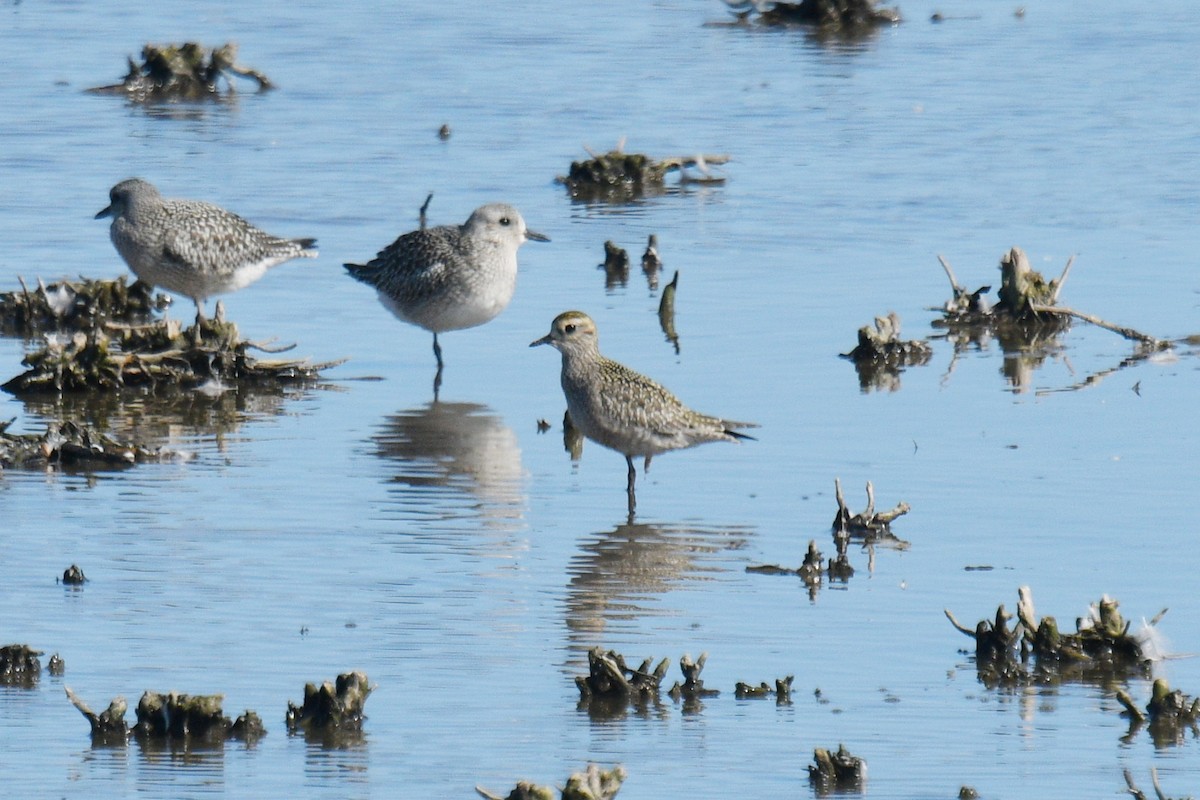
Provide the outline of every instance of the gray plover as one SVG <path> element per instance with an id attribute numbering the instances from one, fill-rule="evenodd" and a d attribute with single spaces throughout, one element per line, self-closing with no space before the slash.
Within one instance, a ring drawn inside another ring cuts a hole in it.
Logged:
<path id="1" fill-rule="evenodd" d="M 136 276 L 142 281 L 191 298 L 196 304 L 198 322 L 203 319 L 203 304 L 208 297 L 238 290 L 258 280 L 272 267 L 297 257 L 317 257 L 314 238 L 285 239 L 268 234 L 234 213 L 207 202 L 179 199 L 164 199 L 153 185 L 137 177 L 117 183 L 110 191 L 110 204 L 96 214 L 94 218 L 112 217 L 110 236 L 114 246 Z"/>
<path id="2" fill-rule="evenodd" d="M 517 250 L 526 240 L 549 241 L 548 237 L 528 229 L 518 210 L 508 204 L 492 203 L 477 208 L 463 225 L 445 225 L 404 233 L 365 265 L 348 263 L 344 265 L 354 279 L 376 288 L 380 302 L 400 320 L 433 332 L 433 348 L 440 373 L 443 362 L 437 333 L 474 327 L 490 321 L 508 306 L 514 292 L 517 273 Z"/>
<path id="3" fill-rule="evenodd" d="M 572 422 L 587 438 L 625 455 L 628 468 L 627 490 L 631 513 L 635 505 L 634 490 L 636 475 L 633 457 L 644 457 L 644 469 L 648 469 L 653 455 L 715 441 L 735 441 L 752 438 L 736 429 L 758 427 L 753 423 L 732 421 L 702 414 L 691 410 L 660 384 L 602 355 L 599 350 L 596 325 L 588 315 L 579 311 L 567 311 L 554 318 L 549 334 L 531 343 L 530 347 L 549 344 L 562 353 L 561 383 Z"/>

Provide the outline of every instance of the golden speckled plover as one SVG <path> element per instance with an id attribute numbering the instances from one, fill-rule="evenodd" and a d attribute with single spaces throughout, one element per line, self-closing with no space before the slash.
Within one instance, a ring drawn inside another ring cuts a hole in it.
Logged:
<path id="1" fill-rule="evenodd" d="M 627 490 L 631 514 L 635 505 L 634 488 L 636 476 L 633 457 L 644 457 L 644 469 L 648 469 L 652 456 L 713 441 L 735 441 L 752 438 L 736 429 L 758 427 L 754 423 L 738 422 L 701 414 L 690 409 L 658 383 L 602 355 L 598 347 L 596 324 L 588 315 L 579 311 L 567 311 L 554 318 L 549 334 L 531 343 L 530 347 L 549 344 L 562 353 L 561 382 L 571 420 L 585 437 L 626 456 L 628 470 Z"/>

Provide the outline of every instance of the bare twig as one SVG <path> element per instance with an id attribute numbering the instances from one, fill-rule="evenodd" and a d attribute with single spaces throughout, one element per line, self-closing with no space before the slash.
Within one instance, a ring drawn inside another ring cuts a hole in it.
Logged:
<path id="1" fill-rule="evenodd" d="M 1053 282 L 1053 287 L 1049 303 L 1053 304 L 1057 302 L 1060 293 L 1075 260 L 1074 253 L 1068 260 L 1061 275 L 1057 280 Z"/>
<path id="2" fill-rule="evenodd" d="M 948 260 L 939 254 L 937 257 L 944 269 L 950 281 L 953 290 L 956 296 L 960 295 L 965 293 L 965 289 L 959 284 Z"/>
<path id="3" fill-rule="evenodd" d="M 1168 341 L 1159 339 L 1131 328 L 1115 325 L 1095 316 L 1066 307 L 1031 303 L 1029 308 L 1036 313 L 1045 313 L 1077 318 L 1118 334 L 1127 339 L 1138 341 L 1159 350 L 1168 349 L 1173 345 Z"/>
<path id="4" fill-rule="evenodd" d="M 959 631 L 973 639 L 976 639 L 976 634 L 975 630 L 962 625 L 948 609 L 944 609 L 944 613 L 953 626 Z"/>

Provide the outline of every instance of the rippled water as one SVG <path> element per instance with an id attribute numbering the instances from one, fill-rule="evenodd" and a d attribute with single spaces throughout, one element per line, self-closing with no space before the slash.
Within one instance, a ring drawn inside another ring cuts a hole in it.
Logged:
<path id="1" fill-rule="evenodd" d="M 296 342 L 301 356 L 351 359 L 309 390 L 183 398 L 165 408 L 142 402 L 0 399 L 0 417 L 26 432 L 68 414 L 192 457 L 108 473 L 0 474 L 0 639 L 63 655 L 67 673 L 30 689 L 0 689 L 0 778 L 12 796 L 472 796 L 476 783 L 505 794 L 519 778 L 554 785 L 590 760 L 629 769 L 622 797 L 806 794 L 811 749 L 843 743 L 870 762 L 870 797 L 952 797 L 966 783 L 990 798 L 1118 795 L 1127 767 L 1145 790 L 1156 765 L 1169 795 L 1198 792 L 1197 737 L 1157 749 L 1144 731 L 1129 739 L 1112 691 L 1078 683 L 998 692 L 982 685 L 943 609 L 973 624 L 1030 584 L 1040 612 L 1069 620 L 1107 592 L 1134 622 L 1171 607 L 1159 627 L 1176 655 L 1200 653 L 1195 528 L 1198 379 L 1194 346 L 1126 365 L 1133 345 L 1108 332 L 1077 324 L 1048 351 L 1022 359 L 992 341 L 958 349 L 939 337 L 930 364 L 905 371 L 889 388 L 863 388 L 843 354 L 874 316 L 898 311 L 908 336 L 925 338 L 949 289 L 938 253 L 970 288 L 996 283 L 999 256 L 1016 244 L 1049 276 L 1077 256 L 1062 299 L 1075 308 L 1169 339 L 1195 332 L 1200 90 L 1190 66 L 1200 39 L 1191 4 L 1027 3 L 1024 18 L 1006 4 L 902 2 L 906 23 L 854 44 L 704 25 L 727 17 L 719 2 L 681 0 L 568 9 L 559 4 L 168 4 L 116 7 L 18 2 L 0 8 L 0 42 L 12 68 L 0 87 L 0 291 L 37 278 L 118 276 L 124 269 L 95 214 L 115 181 L 137 173 L 172 195 L 213 200 L 280 234 L 320 238 L 320 260 L 286 265 L 224 302 L 248 337 Z M 489 326 L 442 337 L 448 367 L 435 404 L 429 334 L 398 324 L 339 264 L 368 257 L 415 223 L 428 192 L 432 223 L 460 222 L 480 203 L 506 199 L 553 242 L 523 247 L 521 283 L 511 307 Z M 638 517 L 626 518 L 623 459 L 590 443 L 576 464 L 563 449 L 557 354 L 527 347 L 561 310 L 578 307 L 596 317 L 605 352 L 661 380 L 696 408 L 762 423 L 758 441 L 664 455 L 640 482 Z M 63 685 L 96 706 L 146 690 L 224 693 L 227 713 L 257 709 L 271 733 L 259 743 L 192 752 L 93 747 Z M 144 42 L 238 40 L 242 58 L 282 87 L 217 105 L 141 108 L 81 90 L 118 79 Z M 690 185 L 626 206 L 574 203 L 554 180 L 572 161 L 620 141 L 650 155 L 729 153 L 725 186 Z M 723 692 L 694 709 L 670 701 L 610 718 L 578 710 L 574 679 L 597 644 L 639 661 L 708 653 L 705 682 Z M 857 510 L 870 479 L 881 507 L 910 502 L 895 531 L 909 546 L 849 552 L 857 574 L 810 596 L 798 579 L 745 573 L 755 563 L 798 564 L 811 538 L 830 556 L 835 476 Z M 336 750 L 285 735 L 282 712 L 305 686 L 356 668 L 376 682 L 362 739 Z M 635 264 L 650 233 L 657 234 L 668 277 L 678 269 L 678 353 L 658 329 L 658 299 Z M 733 685 L 796 675 L 793 705 L 733 699 Z M 628 283 L 605 288 L 602 244 L 610 238 L 635 257 Z M 1159 665 L 1173 687 L 1200 694 L 1200 666 L 1188 656 Z M 71 562 L 91 578 L 80 591 L 54 583 Z M 24 344 L 3 339 L 0 362 L 16 375 Z"/>

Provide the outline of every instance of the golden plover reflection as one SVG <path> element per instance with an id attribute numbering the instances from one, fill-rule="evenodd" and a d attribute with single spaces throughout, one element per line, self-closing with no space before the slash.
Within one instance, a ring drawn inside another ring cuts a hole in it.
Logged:
<path id="1" fill-rule="evenodd" d="M 731 421 L 699 413 L 688 408 L 660 384 L 602 355 L 599 350 L 595 322 L 581 311 L 567 311 L 554 318 L 549 334 L 531 343 L 530 347 L 549 344 L 562 353 L 561 383 L 572 422 L 589 439 L 625 455 L 628 468 L 627 490 L 631 513 L 635 505 L 634 489 L 636 476 L 633 457 L 644 457 L 644 469 L 648 469 L 653 455 L 715 441 L 736 441 L 753 438 L 736 429 L 758 427 L 753 423 Z"/>

